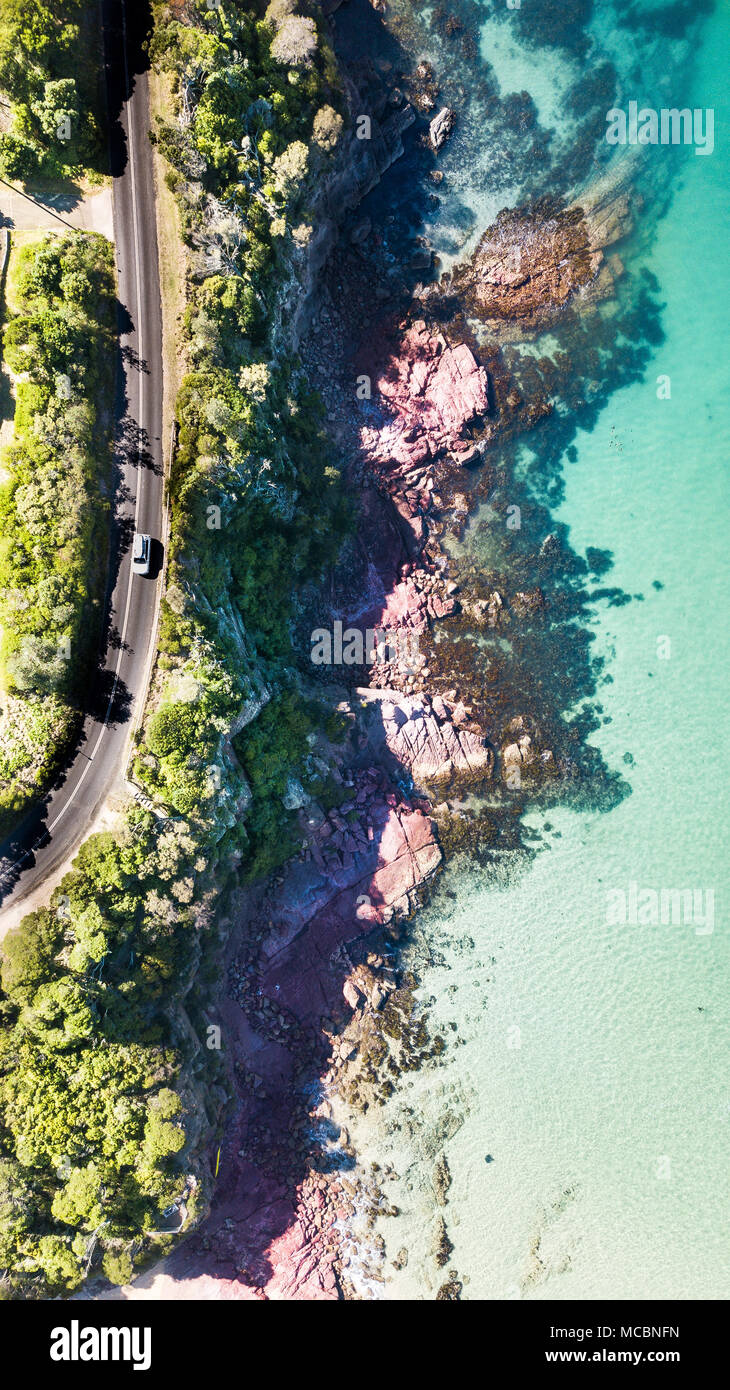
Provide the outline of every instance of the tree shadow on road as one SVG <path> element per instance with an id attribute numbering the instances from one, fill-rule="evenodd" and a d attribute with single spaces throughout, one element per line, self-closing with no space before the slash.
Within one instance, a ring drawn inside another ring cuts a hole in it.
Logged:
<path id="1" fill-rule="evenodd" d="M 132 696 L 127 686 L 112 670 L 106 668 L 97 675 L 92 696 L 89 702 L 88 715 L 99 722 L 115 727 L 128 722 L 131 716 Z"/>
<path id="2" fill-rule="evenodd" d="M 126 6 L 126 15 L 120 0 L 104 0 L 102 9 L 105 39 L 105 74 L 107 94 L 109 159 L 112 178 L 118 178 L 124 173 L 128 162 L 127 140 L 121 120 L 122 107 L 134 91 L 136 75 L 149 70 L 150 64 L 145 44 L 151 30 L 151 14 L 149 5 L 143 0 L 135 0 L 135 4 Z M 126 65 L 124 61 L 125 34 L 126 38 Z"/>

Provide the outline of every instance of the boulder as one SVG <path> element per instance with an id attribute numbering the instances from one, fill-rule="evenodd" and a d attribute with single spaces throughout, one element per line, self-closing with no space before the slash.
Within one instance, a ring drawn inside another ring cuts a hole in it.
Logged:
<path id="1" fill-rule="evenodd" d="M 504 780 L 519 786 L 523 769 L 536 762 L 536 754 L 529 734 L 522 734 L 517 741 L 504 745 L 501 751 L 502 769 Z"/>
<path id="2" fill-rule="evenodd" d="M 580 207 L 565 208 L 555 198 L 545 197 L 531 204 L 500 212 L 495 222 L 483 235 L 471 260 L 454 273 L 450 291 L 462 295 L 471 314 L 488 323 L 510 320 L 526 328 L 538 329 L 552 323 L 571 299 L 597 276 L 603 257 L 600 245 L 594 245 L 594 231 Z"/>
<path id="3" fill-rule="evenodd" d="M 360 999 L 360 992 L 354 983 L 349 978 L 344 981 L 342 989 L 343 995 L 346 1001 L 354 1011 L 359 1007 Z"/>
<path id="4" fill-rule="evenodd" d="M 351 232 L 350 237 L 352 244 L 357 245 L 363 244 L 370 236 L 372 229 L 371 218 L 367 217 L 357 223 Z"/>
<path id="5" fill-rule="evenodd" d="M 483 734 L 462 726 L 458 728 L 449 705 L 438 696 L 433 702 L 425 695 L 396 697 L 389 691 L 390 698 L 383 700 L 370 726 L 371 741 L 389 754 L 397 765 L 408 770 L 416 783 L 442 783 L 456 777 L 480 780 L 493 774 L 494 754 Z"/>
<path id="6" fill-rule="evenodd" d="M 307 794 L 299 781 L 290 775 L 288 778 L 285 792 L 281 799 L 283 805 L 286 810 L 294 810 L 299 809 L 305 805 L 308 799 Z"/>
<path id="7" fill-rule="evenodd" d="M 376 380 L 376 390 L 387 411 L 387 417 L 380 426 L 365 426 L 361 432 L 363 451 L 372 464 L 378 465 L 391 476 L 399 471 L 409 472 L 447 452 L 458 457 L 469 452 L 473 444 L 463 436 L 466 426 L 480 419 L 489 409 L 488 376 L 466 344 L 449 347 L 441 335 L 430 333 L 424 321 L 420 319 L 410 327 L 389 359 L 386 370 Z"/>
<path id="8" fill-rule="evenodd" d="M 438 152 L 448 140 L 453 130 L 456 120 L 456 113 L 451 108 L 443 107 L 431 121 L 429 127 L 429 141 L 434 152 Z"/>

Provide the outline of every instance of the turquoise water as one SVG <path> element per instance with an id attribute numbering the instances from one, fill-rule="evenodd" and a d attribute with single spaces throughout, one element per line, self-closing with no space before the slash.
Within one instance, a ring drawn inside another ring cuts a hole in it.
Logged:
<path id="1" fill-rule="evenodd" d="M 458 1039 L 440 1070 L 400 1079 L 397 1095 L 376 1118 L 347 1119 L 363 1162 L 391 1163 L 399 1177 L 383 1186 L 401 1214 L 377 1222 L 386 1247 L 383 1284 L 362 1286 L 374 1297 L 431 1299 L 451 1267 L 465 1280 L 464 1298 L 727 1298 L 727 1147 L 730 1113 L 727 1061 L 730 1039 L 727 1004 L 729 871 L 724 820 L 730 764 L 726 709 L 730 667 L 727 616 L 730 593 L 727 526 L 730 441 L 727 352 L 730 274 L 726 252 L 730 117 L 725 81 L 730 17 L 724 4 L 711 19 L 696 63 L 694 105 L 715 106 L 715 155 L 685 158 L 673 201 L 646 256 L 660 286 L 665 334 L 643 381 L 612 395 L 591 433 L 578 433 L 576 460 L 565 468 L 565 498 L 557 514 L 579 554 L 589 545 L 611 550 L 614 564 L 606 582 L 644 596 L 623 607 L 600 607 L 594 618 L 595 651 L 606 654 L 611 681 L 599 690 L 606 722 L 592 740 L 631 785 L 631 794 L 609 813 L 555 811 L 531 816 L 546 845 L 503 889 L 475 868 L 451 867 L 433 904 L 418 920 L 411 951 L 434 1024 L 457 1021 Z M 684 925 L 610 924 L 606 894 L 634 882 L 640 890 L 694 889 L 714 893 L 714 928 L 701 915 Z M 438 1271 L 430 1252 L 435 1218 L 442 1213 L 454 1250 L 445 1269 Z M 432 1181 L 435 1156 L 444 1152 L 453 1178 L 447 1206 L 436 1206 Z M 657 396 L 659 375 L 671 378 L 671 400 Z M 410 1257 L 400 1272 L 391 1263 L 403 1246 Z M 424 963 L 439 952 L 442 965 Z"/>

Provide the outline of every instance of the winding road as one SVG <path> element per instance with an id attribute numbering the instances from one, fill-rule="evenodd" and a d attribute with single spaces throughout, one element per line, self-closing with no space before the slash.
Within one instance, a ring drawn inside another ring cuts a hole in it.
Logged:
<path id="1" fill-rule="evenodd" d="M 117 410 L 117 490 L 104 652 L 92 686 L 81 733 L 72 759 L 49 794 L 29 813 L 13 835 L 0 845 L 0 934 L 15 922 L 18 906 L 74 853 L 110 792 L 123 790 L 128 743 L 135 713 L 146 692 L 156 630 L 161 581 L 161 547 L 158 541 L 152 575 L 144 578 L 131 572 L 131 539 L 135 530 L 162 536 L 164 480 L 162 437 L 162 334 L 153 163 L 150 143 L 147 62 L 131 13 L 145 7 L 125 7 L 124 0 L 106 0 L 103 6 L 106 74 L 113 183 L 113 216 L 118 278 L 120 358 Z"/>

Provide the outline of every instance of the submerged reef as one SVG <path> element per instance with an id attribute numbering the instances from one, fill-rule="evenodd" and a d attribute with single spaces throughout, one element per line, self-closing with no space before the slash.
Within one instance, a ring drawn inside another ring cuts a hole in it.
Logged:
<path id="1" fill-rule="evenodd" d="M 503 210 L 481 239 L 475 253 L 466 264 L 456 270 L 448 285 L 463 311 L 485 323 L 510 322 L 525 330 L 543 329 L 555 323 L 563 309 L 575 295 L 596 281 L 603 262 L 602 245 L 625 234 L 626 228 L 616 214 L 612 224 L 605 218 L 592 226 L 582 207 L 563 207 L 556 199 L 544 198 L 520 208 Z M 602 294 L 608 296 L 612 287 L 611 276 L 603 277 Z"/>

